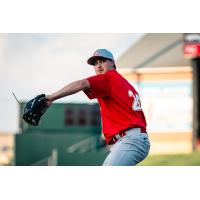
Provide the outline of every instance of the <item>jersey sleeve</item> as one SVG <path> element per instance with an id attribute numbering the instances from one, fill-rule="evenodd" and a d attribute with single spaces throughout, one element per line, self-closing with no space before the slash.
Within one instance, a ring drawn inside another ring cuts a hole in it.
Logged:
<path id="1" fill-rule="evenodd" d="M 94 76 L 87 78 L 87 80 L 88 80 L 90 84 L 90 88 L 89 90 L 85 90 L 84 92 L 88 97 L 89 99 L 93 99 L 99 97 L 108 97 L 110 92 L 109 81 L 108 76 L 107 78 L 106 74 L 102 74 Z"/>

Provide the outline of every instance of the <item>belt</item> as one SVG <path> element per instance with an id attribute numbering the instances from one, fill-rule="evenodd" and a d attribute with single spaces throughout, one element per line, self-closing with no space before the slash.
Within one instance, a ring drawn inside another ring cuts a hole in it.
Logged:
<path id="1" fill-rule="evenodd" d="M 133 128 L 129 128 L 113 136 L 113 138 L 109 141 L 109 145 L 115 144 L 118 140 L 126 135 L 126 131 L 130 129 L 131 129 Z M 141 133 L 146 133 L 146 130 L 143 128 L 141 128 Z"/>
<path id="2" fill-rule="evenodd" d="M 109 145 L 115 144 L 118 140 L 126 135 L 126 132 L 124 131 L 122 132 L 121 132 L 113 136 L 114 137 L 110 140 Z"/>

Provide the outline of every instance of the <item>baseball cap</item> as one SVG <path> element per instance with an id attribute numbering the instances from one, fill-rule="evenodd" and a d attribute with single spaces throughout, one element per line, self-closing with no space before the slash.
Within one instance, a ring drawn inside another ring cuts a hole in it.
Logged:
<path id="1" fill-rule="evenodd" d="M 93 53 L 93 54 L 87 61 L 87 62 L 89 65 L 93 65 L 94 61 L 98 59 L 99 58 L 106 58 L 111 60 L 114 61 L 114 59 L 113 54 L 109 51 L 105 49 L 99 49 L 97 50 Z"/>

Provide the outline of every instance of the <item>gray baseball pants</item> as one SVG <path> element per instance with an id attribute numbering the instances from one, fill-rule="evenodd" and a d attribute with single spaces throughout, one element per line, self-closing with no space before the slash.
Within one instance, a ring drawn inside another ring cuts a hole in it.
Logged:
<path id="1" fill-rule="evenodd" d="M 150 148 L 150 144 L 148 136 L 149 135 L 145 133 L 141 133 L 141 129 L 139 128 L 133 128 L 126 131 L 126 135 L 118 140 L 116 143 L 111 146 L 110 151 L 103 164 L 103 166 L 133 166 L 145 159 L 149 152 Z"/>

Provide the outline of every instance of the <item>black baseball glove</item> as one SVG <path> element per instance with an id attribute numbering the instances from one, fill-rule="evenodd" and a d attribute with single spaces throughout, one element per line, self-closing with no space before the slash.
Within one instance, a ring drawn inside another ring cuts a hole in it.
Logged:
<path id="1" fill-rule="evenodd" d="M 45 98 L 45 94 L 40 94 L 42 95 L 39 95 L 27 102 L 27 103 L 24 108 L 23 117 L 24 121 L 31 125 L 36 126 L 38 125 L 41 117 L 45 112 L 49 106 L 48 107 L 47 102 Z"/>

